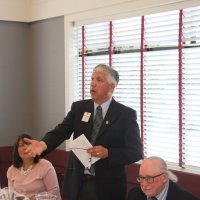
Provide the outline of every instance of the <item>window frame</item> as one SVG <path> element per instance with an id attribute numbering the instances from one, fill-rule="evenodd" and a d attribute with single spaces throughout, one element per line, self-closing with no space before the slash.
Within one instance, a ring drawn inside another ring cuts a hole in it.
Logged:
<path id="1" fill-rule="evenodd" d="M 111 57 L 112 53 L 113 52 L 109 51 L 109 56 L 110 54 L 109 61 L 110 66 L 111 64 L 112 58 Z M 180 159 L 179 167 L 183 169 L 184 169 L 184 165 L 183 167 L 182 162 Z M 181 45 L 181 40 L 179 40 L 179 48 Z M 181 108 L 182 103 L 180 100 L 179 105 Z M 179 113 L 179 116 L 182 116 L 182 113 Z M 84 54 L 82 51 L 82 56 Z M 181 145 L 178 147 L 181 148 Z M 141 54 L 143 53 L 145 52 L 141 52 Z M 111 44 L 109 45 L 112 45 L 112 41 Z M 182 135 L 180 138 L 181 140 Z M 82 61 L 83 63 L 85 62 L 83 61 Z M 181 65 L 181 63 L 178 64 Z M 111 26 L 111 21 L 110 24 Z M 84 95 L 84 90 L 83 93 Z M 181 53 L 180 51 L 179 53 Z M 142 125 L 141 127 L 143 127 Z M 176 167 L 178 167 L 177 165 Z M 181 86 L 181 83 L 180 84 Z M 173 167 L 173 164 L 172 165 Z"/>

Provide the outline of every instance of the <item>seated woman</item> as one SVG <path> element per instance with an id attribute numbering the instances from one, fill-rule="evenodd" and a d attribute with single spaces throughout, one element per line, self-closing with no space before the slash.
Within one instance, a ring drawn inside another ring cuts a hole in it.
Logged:
<path id="1" fill-rule="evenodd" d="M 12 187 L 16 189 L 18 191 L 23 193 L 24 192 L 26 196 L 33 200 L 35 199 L 35 194 L 42 192 L 48 192 L 57 196 L 57 200 L 61 200 L 61 198 L 59 186 L 56 173 L 54 168 L 52 164 L 47 160 L 45 159 L 41 159 L 37 156 L 33 158 L 29 156 L 26 150 L 29 144 L 23 141 L 24 138 L 28 138 L 32 139 L 29 135 L 25 134 L 20 134 L 17 139 L 14 147 L 13 158 L 13 165 L 9 167 L 7 173 L 8 183 L 8 187 Z"/>

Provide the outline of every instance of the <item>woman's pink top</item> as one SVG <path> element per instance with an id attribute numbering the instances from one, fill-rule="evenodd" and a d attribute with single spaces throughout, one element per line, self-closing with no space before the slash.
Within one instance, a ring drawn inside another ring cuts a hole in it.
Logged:
<path id="1" fill-rule="evenodd" d="M 13 165 L 8 168 L 7 174 L 8 182 L 8 186 L 14 188 L 18 191 L 23 191 L 27 197 L 28 197 L 32 200 L 35 200 L 35 194 L 46 191 L 47 192 L 51 193 L 57 196 L 57 200 L 61 200 L 61 198 L 59 186 L 57 176 L 55 170 L 53 166 L 49 161 L 45 159 L 41 159 L 38 163 L 34 165 L 33 169 L 26 175 L 22 174 L 21 171 L 21 167 L 20 169 L 13 166 Z"/>

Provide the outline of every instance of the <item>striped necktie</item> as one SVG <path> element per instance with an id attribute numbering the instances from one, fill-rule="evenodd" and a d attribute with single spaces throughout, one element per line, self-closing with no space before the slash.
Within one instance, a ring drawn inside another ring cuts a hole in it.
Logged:
<path id="1" fill-rule="evenodd" d="M 96 109 L 96 113 L 94 119 L 92 133 L 91 138 L 91 142 L 93 145 L 99 132 L 99 130 L 103 121 L 102 110 L 101 106 L 99 105 Z"/>
<path id="2" fill-rule="evenodd" d="M 93 123 L 93 127 L 91 137 L 91 142 L 93 145 L 95 141 L 97 136 L 103 120 L 102 111 L 102 109 L 100 105 L 96 108 L 96 112 Z M 92 175 L 96 175 L 95 174 L 94 164 L 92 164 L 90 169 L 87 169 L 87 172 Z"/>

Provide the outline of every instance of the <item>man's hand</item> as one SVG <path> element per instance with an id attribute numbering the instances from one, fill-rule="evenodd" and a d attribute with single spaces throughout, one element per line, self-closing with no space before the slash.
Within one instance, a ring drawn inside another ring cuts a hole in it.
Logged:
<path id="1" fill-rule="evenodd" d="M 41 155 L 41 153 L 47 149 L 47 146 L 45 142 L 41 141 L 34 140 L 32 139 L 24 138 L 24 141 L 30 144 L 28 146 L 26 150 L 26 151 L 30 156 L 35 157 L 37 155 Z"/>
<path id="2" fill-rule="evenodd" d="M 102 146 L 95 146 L 93 147 L 88 149 L 87 152 L 91 154 L 93 156 L 103 159 L 108 157 L 108 149 Z"/>

